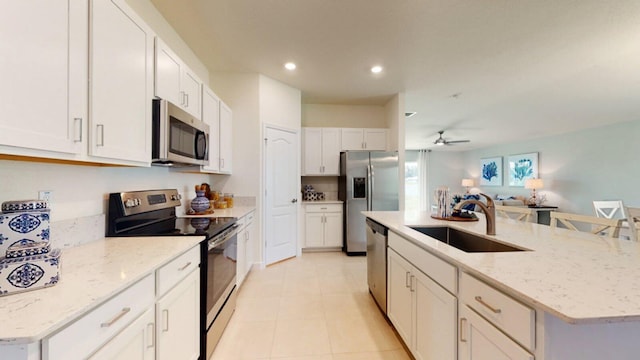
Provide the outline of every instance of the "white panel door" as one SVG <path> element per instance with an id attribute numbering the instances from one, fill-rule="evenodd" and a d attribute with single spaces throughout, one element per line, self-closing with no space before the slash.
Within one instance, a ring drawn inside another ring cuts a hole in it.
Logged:
<path id="1" fill-rule="evenodd" d="M 382 150 L 382 151 L 386 150 L 387 142 L 387 129 L 364 129 L 364 146 L 366 150 Z"/>
<path id="2" fill-rule="evenodd" d="M 87 4 L 80 1 L 4 1 L 0 13 L 0 101 L 0 145 L 78 154 L 84 151 L 82 130 L 86 125 L 86 100 Z"/>
<path id="3" fill-rule="evenodd" d="M 534 356 L 530 354 L 488 322 L 475 313 L 475 312 L 465 305 L 460 307 L 459 312 L 460 324 L 458 344 L 459 348 L 459 359 L 462 360 L 533 360 Z"/>
<path id="4" fill-rule="evenodd" d="M 142 20 L 121 0 L 94 0 L 91 4 L 91 26 L 90 81 L 90 114 L 91 132 L 90 155 L 100 157 L 134 161 L 150 164 L 151 158 L 151 101 L 153 97 L 153 43 L 154 35 Z"/>
<path id="5" fill-rule="evenodd" d="M 303 175 L 318 175 L 322 174 L 322 153 L 323 155 L 322 146 L 322 128 L 303 128 L 304 142 L 304 162 Z"/>
<path id="6" fill-rule="evenodd" d="M 202 84 L 199 78 L 189 69 L 185 66 L 183 69 L 181 80 L 181 87 L 184 93 L 184 109 L 198 119 L 202 119 L 201 114 L 202 109 L 201 106 L 201 92 Z"/>
<path id="7" fill-rule="evenodd" d="M 341 212 L 329 212 L 324 214 L 324 245 L 328 247 L 339 247 L 343 246 L 343 217 Z"/>
<path id="8" fill-rule="evenodd" d="M 322 151 L 323 173 L 325 175 L 340 175 L 340 167 L 339 169 L 340 162 L 341 140 L 341 133 L 339 128 L 323 128 L 322 133 Z"/>
<path id="9" fill-rule="evenodd" d="M 151 360 L 155 359 L 155 312 L 153 306 L 131 324 L 123 330 L 103 347 L 89 358 L 91 360 Z"/>
<path id="10" fill-rule="evenodd" d="M 266 202 L 265 230 L 266 238 L 265 261 L 267 265 L 296 255 L 297 249 L 297 221 L 299 172 L 298 168 L 299 160 L 299 148 L 297 144 L 298 135 L 294 132 L 267 127 L 265 131 L 265 158 Z"/>
<path id="11" fill-rule="evenodd" d="M 388 316 L 395 328 L 409 348 L 413 348 L 412 339 L 412 326 L 413 322 L 412 299 L 412 294 L 410 290 L 412 266 L 404 259 L 392 250 L 388 249 L 388 287 L 387 291 L 388 299 L 387 308 L 388 312 Z"/>
<path id="12" fill-rule="evenodd" d="M 220 103 L 220 131 L 219 148 L 220 158 L 219 169 L 220 173 L 231 174 L 232 170 L 232 140 L 233 134 L 232 111 L 222 100 Z"/>
<path id="13" fill-rule="evenodd" d="M 445 359 L 456 359 L 457 349 L 457 339 L 456 335 L 457 325 L 457 299 L 426 275 L 416 269 L 412 272 L 413 278 L 412 288 L 414 297 L 414 329 L 413 352 L 416 360 Z"/>
<path id="14" fill-rule="evenodd" d="M 305 216 L 305 247 L 320 247 L 324 246 L 324 231 L 325 227 L 324 220 L 324 213 L 307 213 Z"/>
<path id="15" fill-rule="evenodd" d="M 206 171 L 216 172 L 219 171 L 220 157 L 220 147 L 219 143 L 220 139 L 220 100 L 211 89 L 203 86 L 202 113 L 202 120 L 210 126 L 209 141 L 209 164 L 204 166 L 202 168 Z"/>
<path id="16" fill-rule="evenodd" d="M 341 146 L 343 151 L 352 150 L 363 150 L 364 148 L 363 129 L 355 128 L 342 128 L 341 131 Z"/>
<path id="17" fill-rule="evenodd" d="M 182 61 L 170 49 L 163 41 L 156 37 L 155 42 L 155 95 L 172 103 L 178 106 L 183 106 L 184 101 L 184 97 L 181 91 L 181 81 Z"/>
<path id="18" fill-rule="evenodd" d="M 200 354 L 200 341 L 199 337 L 200 325 L 200 316 L 199 312 L 200 300 L 200 284 L 199 269 L 196 269 L 174 288 L 161 298 L 156 305 L 157 341 L 157 360 L 173 360 L 177 359 L 194 360 L 198 359 Z"/>

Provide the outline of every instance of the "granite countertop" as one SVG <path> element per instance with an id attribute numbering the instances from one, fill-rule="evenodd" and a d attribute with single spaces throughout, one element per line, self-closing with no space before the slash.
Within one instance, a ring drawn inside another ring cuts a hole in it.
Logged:
<path id="1" fill-rule="evenodd" d="M 203 240 L 204 236 L 181 236 L 179 237 L 136 237 L 106 238 L 75 247 L 63 249 L 61 259 L 60 281 L 54 286 L 46 288 L 0 297 L 0 318 L 2 322 L 0 329 L 0 344 L 24 344 L 38 341 L 56 331 L 86 312 L 96 307 L 108 299 L 198 244 Z"/>
<path id="2" fill-rule="evenodd" d="M 322 200 L 320 201 L 302 201 L 302 204 L 306 205 L 309 204 L 319 204 L 317 205 L 326 204 L 343 204 L 344 202 L 340 200 Z"/>
<path id="3" fill-rule="evenodd" d="M 626 240 L 612 239 L 591 234 L 530 223 L 518 223 L 513 220 L 496 219 L 496 236 L 487 236 L 484 215 L 479 213 L 480 222 L 455 222 L 432 219 L 427 212 L 362 212 L 367 216 L 377 221 L 430 252 L 491 284 L 495 287 L 532 306 L 549 313 L 569 323 L 599 323 L 640 321 L 640 244 Z M 406 225 L 448 226 L 475 233 L 489 238 L 532 250 L 528 251 L 495 253 L 466 253 L 414 230 Z"/>
<path id="4" fill-rule="evenodd" d="M 240 218 L 246 215 L 255 210 L 255 206 L 234 206 L 233 208 L 221 209 L 214 209 L 214 214 L 198 215 L 192 215 L 184 214 L 178 216 L 180 217 L 186 218 L 213 217 L 235 217 Z"/>

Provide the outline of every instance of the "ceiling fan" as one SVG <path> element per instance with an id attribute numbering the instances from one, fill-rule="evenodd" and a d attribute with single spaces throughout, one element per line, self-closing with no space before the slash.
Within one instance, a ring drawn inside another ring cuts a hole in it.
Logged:
<path id="1" fill-rule="evenodd" d="M 439 137 L 439 138 L 434 141 L 434 144 L 439 146 L 443 145 L 447 145 L 459 143 L 466 143 L 471 141 L 469 140 L 454 140 L 450 141 L 443 138 L 442 136 L 444 132 L 444 130 L 440 130 L 442 131 L 438 131 Z"/>

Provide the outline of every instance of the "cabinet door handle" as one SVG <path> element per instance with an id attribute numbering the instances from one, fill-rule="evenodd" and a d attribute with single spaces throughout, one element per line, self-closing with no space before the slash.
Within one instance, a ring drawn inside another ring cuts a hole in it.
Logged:
<path id="1" fill-rule="evenodd" d="M 501 313 L 501 309 L 497 308 L 494 307 L 484 301 L 481 296 L 475 296 L 475 300 L 487 308 L 494 313 L 497 314 Z"/>
<path id="2" fill-rule="evenodd" d="M 460 318 L 459 323 L 459 334 L 460 342 L 467 342 L 467 340 L 464 336 L 464 329 L 466 325 L 467 321 L 467 319 L 465 318 Z"/>
<path id="3" fill-rule="evenodd" d="M 96 143 L 96 146 L 104 146 L 104 125 L 102 124 L 98 124 L 97 123 L 96 128 L 99 134 L 99 137 L 100 141 Z"/>
<path id="4" fill-rule="evenodd" d="M 82 138 L 83 134 L 82 133 L 83 119 L 81 118 L 74 118 L 74 131 L 75 129 L 74 138 L 74 142 L 82 142 Z"/>
<path id="5" fill-rule="evenodd" d="M 185 105 L 185 93 L 184 91 L 180 91 L 180 99 L 181 97 L 180 101 L 181 101 L 180 105 Z"/>
<path id="6" fill-rule="evenodd" d="M 186 97 L 185 103 L 185 107 L 189 107 L 189 94 L 187 93 L 185 93 L 185 99 Z"/>
<path id="7" fill-rule="evenodd" d="M 187 263 L 182 267 L 179 268 L 178 271 L 182 271 L 189 267 L 192 263 L 193 262 L 189 262 Z"/>
<path id="8" fill-rule="evenodd" d="M 224 159 L 222 158 L 220 158 L 220 169 L 224 169 Z"/>
<path id="9" fill-rule="evenodd" d="M 120 312 L 107 322 L 101 323 L 101 327 L 109 327 L 119 320 L 120 319 L 125 315 L 130 312 L 131 308 L 127 307 L 124 307 Z"/>
<path id="10" fill-rule="evenodd" d="M 415 276 L 413 275 L 411 275 L 410 278 L 410 290 L 411 292 L 415 292 L 414 283 Z"/>
<path id="11" fill-rule="evenodd" d="M 147 348 L 151 348 L 155 346 L 155 324 L 153 323 L 148 323 L 147 326 L 147 330 L 149 334 L 149 343 L 147 347 Z"/>
<path id="12" fill-rule="evenodd" d="M 169 330 L 169 311 L 168 309 L 164 309 L 162 312 L 163 322 L 163 332 L 168 332 Z"/>
<path id="13" fill-rule="evenodd" d="M 410 272 L 407 271 L 405 275 L 405 287 L 409 288 L 410 286 Z"/>

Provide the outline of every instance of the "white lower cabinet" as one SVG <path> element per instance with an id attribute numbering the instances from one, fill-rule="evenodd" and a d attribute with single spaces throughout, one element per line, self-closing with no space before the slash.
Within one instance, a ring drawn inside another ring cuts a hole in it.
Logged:
<path id="1" fill-rule="evenodd" d="M 150 308 L 134 322 L 123 330 L 103 347 L 89 358 L 91 360 L 151 360 L 155 359 L 155 313 L 152 307 Z"/>
<path id="2" fill-rule="evenodd" d="M 124 290 L 93 310 L 83 315 L 77 320 L 60 331 L 42 340 L 43 360 L 64 360 L 83 359 L 102 347 L 110 339 L 118 334 L 148 309 L 153 307 L 154 291 L 154 275 L 148 276 Z"/>
<path id="3" fill-rule="evenodd" d="M 251 211 L 251 212 L 239 219 L 238 219 L 237 223 L 239 226 L 239 230 L 237 234 L 237 267 L 236 282 L 238 286 L 240 286 L 251 269 L 253 264 L 253 238 L 256 236 L 254 223 L 255 211 Z"/>
<path id="4" fill-rule="evenodd" d="M 457 304 L 456 297 L 448 292 L 393 250 L 389 248 L 388 253 L 388 316 L 405 343 L 416 359 L 456 359 L 456 332 Z"/>
<path id="5" fill-rule="evenodd" d="M 199 332 L 199 288 L 200 284 L 199 277 L 199 270 L 194 270 L 173 289 L 156 302 L 157 340 L 157 360 L 172 360 L 177 359 L 194 360 L 198 359 L 200 353 Z"/>
<path id="6" fill-rule="evenodd" d="M 530 354 L 507 336 L 496 328 L 465 305 L 461 304 L 459 311 L 460 320 L 459 339 L 459 360 L 483 360 L 487 359 L 496 360 L 533 360 L 534 356 Z"/>
<path id="7" fill-rule="evenodd" d="M 305 248 L 338 247 L 342 247 L 343 243 L 343 223 L 342 204 L 305 204 Z"/>
<path id="8" fill-rule="evenodd" d="M 56 333 L 42 340 L 42 360 L 102 359 L 143 360 L 172 360 L 176 359 L 195 360 L 200 356 L 200 269 L 200 246 L 197 245 L 110 299 L 94 309 L 84 314 L 72 323 Z M 0 346 L 0 355 L 4 350 Z"/>

